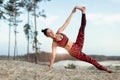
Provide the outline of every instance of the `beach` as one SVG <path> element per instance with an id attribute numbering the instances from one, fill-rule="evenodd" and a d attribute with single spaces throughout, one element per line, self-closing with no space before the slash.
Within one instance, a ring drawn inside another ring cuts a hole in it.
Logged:
<path id="1" fill-rule="evenodd" d="M 82 63 L 80 60 L 79 62 L 71 61 L 63 61 L 58 62 L 53 65 L 53 69 L 50 70 L 48 65 L 50 64 L 47 62 L 41 62 L 37 64 L 23 61 L 17 61 L 9 60 L 11 61 L 5 60 L 0 60 L 0 80 L 120 80 L 120 61 L 107 61 L 99 62 L 104 65 L 105 65 L 105 66 L 110 68 L 114 71 L 116 72 L 114 73 L 108 73 L 104 71 L 97 70 L 96 68 L 91 65 L 87 63 Z M 65 68 L 68 64 L 72 64 L 75 63 L 74 65 L 77 67 L 74 69 Z M 79 64 L 80 65 L 77 65 L 75 64 Z M 80 62 L 80 64 L 78 63 Z"/>

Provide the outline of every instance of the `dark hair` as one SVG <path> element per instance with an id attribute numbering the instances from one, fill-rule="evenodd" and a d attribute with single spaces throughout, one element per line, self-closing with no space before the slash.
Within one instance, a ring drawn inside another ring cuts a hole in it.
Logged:
<path id="1" fill-rule="evenodd" d="M 50 28 L 44 28 L 46 29 L 42 29 L 41 32 L 43 32 L 46 37 L 47 35 L 47 30 Z"/>

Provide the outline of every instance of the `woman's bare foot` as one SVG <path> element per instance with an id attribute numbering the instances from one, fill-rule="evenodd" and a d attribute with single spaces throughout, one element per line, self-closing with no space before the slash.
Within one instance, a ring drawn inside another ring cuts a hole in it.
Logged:
<path id="1" fill-rule="evenodd" d="M 86 11 L 86 7 L 84 6 L 80 7 L 78 6 L 74 7 L 79 10 L 82 10 L 80 11 L 84 14 Z"/>
<path id="2" fill-rule="evenodd" d="M 113 73 L 113 71 L 109 70 L 106 71 L 109 73 Z"/>

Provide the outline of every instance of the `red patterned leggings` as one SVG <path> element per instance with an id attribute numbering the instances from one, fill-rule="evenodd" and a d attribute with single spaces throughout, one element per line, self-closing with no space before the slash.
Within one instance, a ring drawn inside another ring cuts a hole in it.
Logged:
<path id="1" fill-rule="evenodd" d="M 82 61 L 84 61 L 92 64 L 97 68 L 100 70 L 108 71 L 107 68 L 101 65 L 94 59 L 82 52 L 82 48 L 84 43 L 84 31 L 86 24 L 86 18 L 85 14 L 82 14 L 82 19 L 81 24 L 78 35 L 76 41 L 72 46 L 71 50 L 69 51 L 70 55 Z"/>

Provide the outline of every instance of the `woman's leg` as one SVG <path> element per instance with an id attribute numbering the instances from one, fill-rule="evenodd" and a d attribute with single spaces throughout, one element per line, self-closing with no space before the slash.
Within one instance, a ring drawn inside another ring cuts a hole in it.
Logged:
<path id="1" fill-rule="evenodd" d="M 76 58 L 82 61 L 84 61 L 93 64 L 97 68 L 101 70 L 103 70 L 108 72 L 111 73 L 112 71 L 108 70 L 107 68 L 99 64 L 96 60 L 85 54 L 83 52 L 80 51 L 82 50 L 83 44 L 84 43 L 84 31 L 85 31 L 85 26 L 86 26 L 86 15 L 85 15 L 85 10 L 83 10 L 83 9 L 85 9 L 85 7 L 84 8 L 82 8 L 82 11 L 84 11 L 84 13 L 82 12 L 83 14 L 82 14 L 81 26 L 80 26 L 79 32 L 75 44 L 74 43 L 71 49 L 69 52 L 71 56 L 75 57 Z M 78 9 L 80 9 L 81 10 L 81 8 L 78 7 Z"/>
<path id="2" fill-rule="evenodd" d="M 86 15 L 84 14 L 82 14 L 81 24 L 78 34 L 75 44 L 76 44 L 82 49 L 84 42 L 84 34 L 86 23 Z"/>
<path id="3" fill-rule="evenodd" d="M 111 70 L 109 70 L 105 67 L 100 64 L 96 60 L 87 55 L 85 53 L 79 51 L 78 49 L 76 49 L 76 51 L 70 55 L 82 61 L 84 61 L 93 64 L 96 68 L 98 68 L 99 70 L 104 70 L 104 71 L 107 71 L 107 72 L 112 73 L 112 71 Z M 77 47 L 76 47 L 77 48 Z"/>

